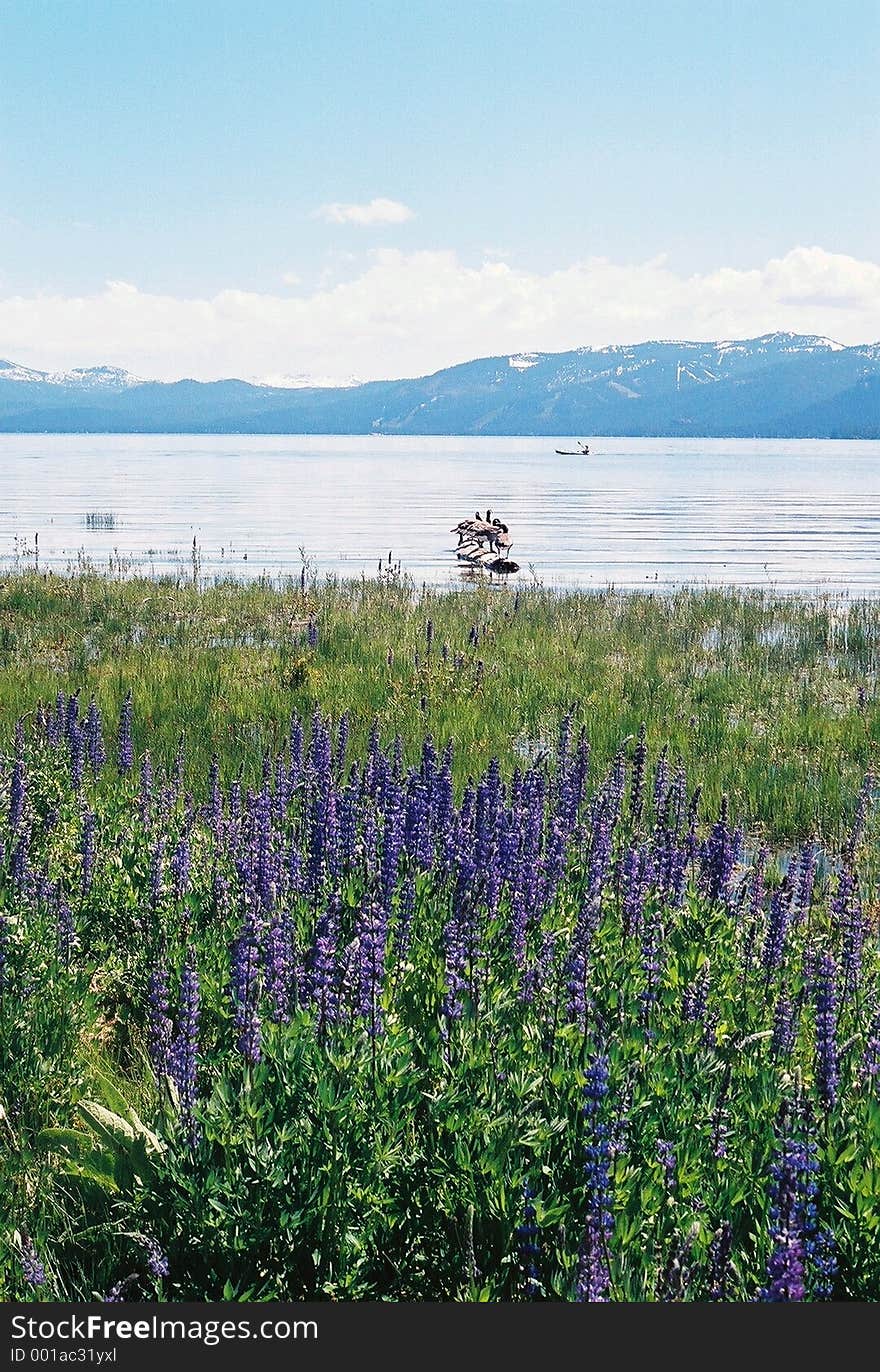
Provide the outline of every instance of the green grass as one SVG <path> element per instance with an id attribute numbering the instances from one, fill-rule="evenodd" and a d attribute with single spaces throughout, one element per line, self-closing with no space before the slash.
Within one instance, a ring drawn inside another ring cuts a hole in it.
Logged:
<path id="1" fill-rule="evenodd" d="M 363 745 L 375 715 L 384 738 L 400 733 L 406 743 L 430 730 L 439 746 L 455 738 L 458 781 L 497 754 L 506 766 L 550 744 L 566 711 L 585 724 L 597 759 L 606 759 L 645 722 L 652 752 L 665 745 L 707 780 L 707 799 L 714 804 L 726 790 L 743 818 L 777 844 L 814 833 L 833 841 L 866 770 L 877 762 L 880 722 L 876 685 L 880 647 L 880 602 L 784 599 L 760 592 L 683 591 L 674 595 L 525 591 L 417 592 L 410 586 L 365 581 L 276 588 L 264 583 L 226 583 L 202 590 L 175 581 L 25 573 L 0 579 L 0 724 L 5 726 L 60 690 L 93 693 L 105 714 L 112 715 L 132 687 L 138 727 L 162 760 L 170 760 L 183 730 L 191 757 L 203 763 L 216 751 L 224 768 L 254 776 L 265 748 L 278 749 L 293 709 L 306 716 L 315 704 L 336 718 L 349 711 L 354 744 Z M 309 649 L 305 629 L 311 615 L 318 625 L 318 647 Z M 425 624 L 434 624 L 433 649 L 426 651 Z"/>
<path id="2" fill-rule="evenodd" d="M 83 574 L 68 579 L 28 573 L 0 580 L 0 1195 L 0 1299 L 97 1299 L 122 1280 L 131 1299 L 572 1299 L 594 1195 L 587 1165 L 607 1138 L 608 1293 L 614 1301 L 709 1299 L 719 1242 L 732 1246 L 723 1299 L 753 1300 L 765 1282 L 774 1238 L 770 1169 L 789 1130 L 812 1149 L 820 1224 L 834 1234 L 839 1299 L 880 1300 L 879 978 L 875 782 L 853 829 L 858 787 L 877 762 L 879 605 L 705 591 L 670 596 L 496 591 L 437 593 L 378 582 L 196 586 Z M 167 969 L 169 1026 L 179 1033 L 181 969 L 190 958 L 200 981 L 195 1133 L 163 1068 L 153 1072 L 155 969 Z M 76 741 L 37 708 L 73 691 L 99 703 L 110 760 L 75 772 Z M 234 970 L 239 942 L 256 951 L 249 1006 L 263 1023 L 260 1061 L 243 1048 Z M 413 776 L 395 770 L 393 738 L 414 766 L 429 732 L 438 753 L 453 740 L 459 814 L 452 829 L 430 748 Z M 120 706 L 133 693 L 136 766 L 120 775 L 111 753 Z M 291 713 L 306 721 L 318 707 L 317 743 L 301 768 L 288 747 Z M 314 990 L 315 965 L 331 921 L 334 1014 Z M 579 726 L 591 744 L 586 798 L 568 814 L 565 789 L 586 754 Z M 536 1283 L 521 1250 L 527 1184 L 535 1206 Z M 299 991 L 280 1009 L 272 960 L 281 945 Z M 609 1091 L 585 1113 L 584 1082 L 607 1057 Z M 816 879 L 788 860 L 795 842 L 818 838 Z M 643 724 L 649 753 L 644 806 L 633 804 L 640 753 L 634 742 Z M 633 858 L 649 863 L 638 916 L 628 914 Z M 831 1017 L 837 1084 L 830 1088 L 820 1033 Z M 737 850 L 743 822 L 745 845 L 720 885 L 712 853 Z M 137 766 L 147 748 L 160 774 L 145 798 Z M 385 855 L 416 815 L 387 889 Z M 172 861 L 182 843 L 192 859 L 185 884 L 175 890 Z M 338 721 L 347 712 L 352 726 L 345 765 L 338 759 Z M 430 791 L 433 820 L 426 851 L 417 809 Z M 220 760 L 222 791 L 209 809 L 209 759 Z M 150 1271 L 151 1242 L 168 1255 L 169 1274 Z M 557 754 L 563 716 L 573 716 L 572 744 Z M 84 837 L 94 823 L 94 863 L 87 881 Z M 762 843 L 771 850 L 764 884 L 754 865 Z M 47 1279 L 28 1285 L 28 1260 L 38 1257 Z M 733 819 L 717 820 L 724 794 Z M 375 728 L 388 756 L 369 746 Z"/>

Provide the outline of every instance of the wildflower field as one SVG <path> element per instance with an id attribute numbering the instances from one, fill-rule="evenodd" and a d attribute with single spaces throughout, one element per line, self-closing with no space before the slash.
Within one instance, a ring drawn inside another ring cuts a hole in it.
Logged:
<path id="1" fill-rule="evenodd" d="M 675 595 L 555 594 L 536 588 L 439 594 L 377 581 L 235 586 L 29 573 L 0 580 L 0 1293 L 3 1299 L 622 1301 L 876 1300 L 880 1295 L 880 981 L 877 833 L 879 604 L 695 591 Z"/>

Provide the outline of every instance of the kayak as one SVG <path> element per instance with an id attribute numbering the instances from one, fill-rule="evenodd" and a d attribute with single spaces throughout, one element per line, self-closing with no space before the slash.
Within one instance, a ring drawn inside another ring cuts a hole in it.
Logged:
<path id="1" fill-rule="evenodd" d="M 589 455 L 589 448 L 574 450 L 564 450 L 556 449 L 555 452 L 561 455 Z"/>

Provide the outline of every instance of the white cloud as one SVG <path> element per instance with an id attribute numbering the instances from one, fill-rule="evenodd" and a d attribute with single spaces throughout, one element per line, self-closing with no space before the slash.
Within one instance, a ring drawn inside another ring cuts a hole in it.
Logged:
<path id="1" fill-rule="evenodd" d="M 290 287 L 298 286 L 301 282 L 301 278 L 299 274 L 293 271 L 284 271 L 281 276 L 282 283 Z"/>
<path id="2" fill-rule="evenodd" d="M 345 280 L 334 278 L 310 291 L 263 294 L 229 288 L 207 299 L 145 293 L 130 283 L 115 281 L 89 297 L 45 295 L 0 298 L 0 357 L 44 369 L 112 363 L 155 378 L 287 375 L 375 378 L 418 375 L 478 356 L 633 342 L 654 338 L 731 339 L 782 329 L 825 335 L 849 343 L 880 340 L 880 265 L 813 247 L 801 247 L 748 271 L 726 267 L 689 277 L 674 272 L 662 257 L 631 265 L 595 257 L 547 274 L 530 272 L 496 259 L 471 267 L 451 251 L 376 251 Z"/>
<path id="3" fill-rule="evenodd" d="M 363 226 L 403 223 L 414 218 L 414 211 L 403 203 L 390 199 L 380 197 L 363 204 L 335 202 L 321 206 L 315 213 L 315 217 L 322 219 L 329 223 L 343 224 L 347 223 Z"/>

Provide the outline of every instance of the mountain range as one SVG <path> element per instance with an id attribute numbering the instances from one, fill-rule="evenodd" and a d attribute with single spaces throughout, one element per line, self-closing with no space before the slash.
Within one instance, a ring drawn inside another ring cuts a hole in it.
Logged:
<path id="1" fill-rule="evenodd" d="M 820 438 L 880 438 L 880 343 L 845 346 L 826 338 L 777 332 L 752 339 L 715 342 L 658 341 L 555 353 L 525 353 L 472 360 L 420 378 L 329 386 L 325 384 L 257 384 L 240 380 L 158 382 L 142 380 L 119 368 L 105 366 L 50 373 L 0 361 L 0 432 L 249 433 L 451 435 L 537 435 Z"/>

